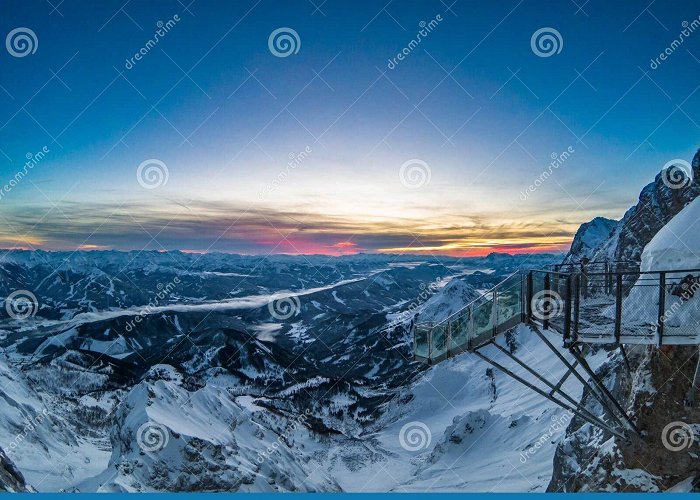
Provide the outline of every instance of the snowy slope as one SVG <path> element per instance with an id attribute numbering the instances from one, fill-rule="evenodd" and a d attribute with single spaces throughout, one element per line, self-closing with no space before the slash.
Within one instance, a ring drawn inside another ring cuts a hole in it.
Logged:
<path id="1" fill-rule="evenodd" d="M 696 198 L 672 219 L 669 223 L 665 225 L 645 247 L 642 254 L 641 271 L 653 271 L 675 269 L 700 269 L 700 227 L 700 198 Z"/>
<path id="2" fill-rule="evenodd" d="M 39 491 L 53 491 L 71 481 L 77 481 L 90 476 L 105 467 L 108 456 L 104 449 L 108 445 L 107 441 L 94 438 L 70 421 L 76 417 L 64 413 L 64 410 L 76 411 L 77 407 L 67 408 L 49 395 L 40 396 L 22 373 L 12 369 L 5 358 L 0 354 L 0 401 L 2 401 L 2 418 L 0 418 L 0 448 L 4 449 L 8 457 L 22 472 L 29 484 Z"/>
<path id="3" fill-rule="evenodd" d="M 686 270 L 700 269 L 700 198 L 696 198 L 657 233 L 642 252 L 641 271 Z M 664 325 L 669 328 L 683 328 L 684 332 L 692 331 L 700 325 L 700 292 L 690 284 L 684 289 L 679 286 L 675 287 L 676 294 L 666 294 L 666 313 Z M 640 322 L 654 326 L 658 321 L 658 294 L 653 286 L 659 284 L 657 275 L 643 275 L 623 303 L 623 309 Z M 667 274 L 667 283 L 678 283 L 685 277 L 689 275 L 697 277 L 700 273 L 679 272 Z"/>
<path id="4" fill-rule="evenodd" d="M 331 471 L 346 491 L 544 491 L 551 480 L 553 454 L 571 417 L 567 412 L 494 369 L 473 354 L 464 354 L 429 369 L 416 384 L 402 392 L 397 399 L 408 403 L 393 406 L 377 425 L 377 432 L 368 436 L 375 441 L 374 447 L 384 450 L 385 455 L 379 466 L 359 469 L 362 474 L 351 474 L 339 467 Z M 520 326 L 507 344 L 516 346 L 517 355 L 528 361 L 551 380 L 558 380 L 565 370 L 543 343 L 526 326 Z M 581 396 L 580 387 L 575 383 L 566 383 L 565 388 L 574 396 Z M 503 363 L 503 357 L 493 348 L 488 348 L 484 352 Z M 561 339 L 549 331 L 550 341 L 560 345 Z M 409 429 L 413 429 L 416 440 L 412 442 Z M 410 449 L 421 443 L 427 445 L 416 450 Z M 596 367 L 602 359 L 590 359 Z M 401 445 L 402 436 L 409 449 Z M 516 366 L 514 372 L 523 374 Z"/>

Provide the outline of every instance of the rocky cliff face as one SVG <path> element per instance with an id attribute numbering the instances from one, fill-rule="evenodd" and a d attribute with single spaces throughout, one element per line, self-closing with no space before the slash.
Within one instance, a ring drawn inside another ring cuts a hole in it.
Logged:
<path id="1" fill-rule="evenodd" d="M 700 194 L 700 149 L 692 159 L 692 182 L 684 182 L 677 176 L 679 171 L 663 172 L 658 174 L 653 182 L 644 187 L 640 194 L 638 203 L 627 211 L 624 216 L 613 228 L 608 237 L 589 252 L 585 252 L 585 246 L 575 238 L 571 249 L 564 262 L 577 262 L 580 255 L 588 257 L 593 261 L 639 261 L 644 247 L 663 226 Z M 587 229 L 595 220 L 583 225 L 577 234 L 587 234 Z"/>
<path id="2" fill-rule="evenodd" d="M 612 232 L 618 223 L 618 221 L 601 217 L 597 217 L 587 223 L 582 224 L 576 233 L 569 252 L 566 257 L 564 263 L 578 263 L 584 258 L 592 259 L 594 253 L 599 246 L 610 238 Z"/>
<path id="3" fill-rule="evenodd" d="M 21 473 L 16 468 L 6 455 L 2 449 L 0 449 L 0 492 L 28 492 L 25 481 Z"/>
<path id="4" fill-rule="evenodd" d="M 700 491 L 700 405 L 689 397 L 698 360 L 698 346 L 657 346 L 627 345 L 628 363 L 624 359 L 621 351 L 612 347 L 607 350 L 607 360 L 597 371 L 599 377 L 633 420 L 641 435 L 637 437 L 632 432 L 626 440 L 618 438 L 577 418 L 573 420 L 555 454 L 553 475 L 548 491 Z M 695 205 L 687 206 L 700 194 L 700 151 L 692 162 L 694 178 L 691 185 L 675 189 L 670 188 L 660 175 L 642 191 L 639 201 L 615 227 L 611 236 L 596 249 L 593 259 L 640 260 L 642 269 L 690 268 L 695 265 L 685 263 L 683 258 L 689 258 L 697 244 L 692 226 L 697 219 Z M 585 390 L 581 403 L 596 415 L 608 414 L 589 392 Z M 690 321 L 697 316 L 694 309 L 687 307 L 674 313 L 677 320 Z M 593 352 L 604 353 L 603 349 L 595 348 Z M 671 221 L 686 206 L 682 214 Z"/>
<path id="5" fill-rule="evenodd" d="M 698 358 L 696 347 L 666 346 L 659 349 L 649 346 L 636 346 L 628 352 L 630 367 L 629 371 L 619 351 L 610 351 L 610 360 L 597 371 L 603 381 L 634 421 L 643 437 L 630 436 L 626 442 L 577 418 L 568 426 L 566 438 L 559 445 L 555 453 L 553 475 L 547 491 L 612 491 L 637 492 L 677 490 L 682 491 L 700 491 L 700 467 L 698 460 L 700 453 L 700 409 L 696 406 L 685 406 L 684 401 Z M 603 411 L 589 392 L 585 392 L 581 402 L 594 413 L 602 415 Z"/>

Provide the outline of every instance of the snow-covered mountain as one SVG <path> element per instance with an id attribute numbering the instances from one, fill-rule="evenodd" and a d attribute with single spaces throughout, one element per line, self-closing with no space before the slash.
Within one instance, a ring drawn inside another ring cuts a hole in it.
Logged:
<path id="1" fill-rule="evenodd" d="M 393 422 L 391 414 L 412 400 L 410 389 L 427 368 L 413 362 L 409 325 L 416 315 L 439 319 L 521 266 L 553 263 L 560 257 L 494 255 L 479 259 L 427 259 L 390 256 L 253 258 L 241 256 L 102 252 L 55 253 L 9 252 L 0 264 L 6 298 L 2 311 L 16 313 L 0 319 L 0 395 L 7 404 L 0 409 L 0 444 L 30 486 L 38 490 L 121 491 L 181 490 L 196 491 L 338 490 L 361 489 L 360 480 L 379 464 L 414 459 L 395 456 L 396 435 L 386 434 L 391 449 L 374 438 Z M 35 302 L 29 296 L 9 298 L 15 291 L 31 292 Z"/>
<path id="2" fill-rule="evenodd" d="M 597 348 L 587 358 L 626 405 L 642 414 L 639 424 L 649 436 L 645 445 L 624 443 L 578 419 L 468 353 L 430 368 L 412 361 L 411 321 L 440 321 L 519 268 L 540 267 L 559 261 L 561 256 L 509 256 L 497 253 L 481 259 L 433 259 L 385 256 L 269 258 L 148 254 L 105 252 L 69 254 L 11 252 L 0 263 L 5 294 L 31 290 L 36 303 L 6 299 L 2 309 L 30 312 L 26 318 L 2 317 L 0 325 L 0 448 L 0 483 L 7 489 L 31 488 L 41 491 L 563 491 L 612 489 L 653 490 L 692 483 L 693 462 L 682 456 L 676 471 L 670 467 L 669 456 L 648 446 L 658 446 L 658 427 L 674 416 L 698 423 L 694 408 L 678 414 L 674 391 L 663 390 L 665 377 L 681 388 L 695 352 L 671 350 L 669 362 L 649 350 L 629 353 L 633 371 L 627 372 L 619 352 Z M 504 348 L 534 363 L 550 380 L 560 380 L 565 369 L 529 328 L 523 325 L 497 340 Z M 563 387 L 595 415 L 603 412 L 572 378 Z M 662 460 L 641 473 L 633 458 L 657 454 Z M 562 341 L 555 332 L 544 331 L 556 346 Z M 487 355 L 500 359 L 504 356 L 491 345 Z"/>
<path id="3" fill-rule="evenodd" d="M 596 249 L 603 243 L 608 240 L 618 221 L 601 217 L 597 217 L 589 222 L 582 224 L 575 234 L 570 250 L 563 263 L 579 263 L 585 258 L 592 260 Z"/>
<path id="4" fill-rule="evenodd" d="M 689 203 L 700 195 L 700 149 L 695 155 L 691 163 L 692 169 L 692 179 L 683 180 L 673 177 L 681 172 L 662 171 L 657 175 L 654 181 L 643 188 L 640 194 L 638 203 L 627 211 L 621 220 L 615 224 L 608 236 L 592 248 L 582 241 L 591 228 L 589 223 L 582 225 L 564 262 L 579 262 L 581 257 L 589 257 L 591 261 L 620 261 L 639 262 L 644 246 L 651 241 L 655 234 Z M 598 235 L 603 231 L 594 231 Z M 593 227 L 604 225 L 599 223 Z M 594 241 L 599 238 L 590 238 Z"/>
<path id="5" fill-rule="evenodd" d="M 582 422 L 573 421 L 557 448 L 550 491 L 697 491 L 700 486 L 698 438 L 700 434 L 700 399 L 692 387 L 698 364 L 698 350 L 696 346 L 626 346 L 627 361 L 620 351 L 611 351 L 608 359 L 598 370 L 599 376 L 634 421 L 643 436 L 624 442 Z M 700 244 L 698 227 L 700 218 L 699 152 L 693 160 L 694 178 L 689 186 L 673 189 L 665 185 L 659 176 L 641 192 L 639 204 L 629 210 L 613 230 L 612 234 L 591 253 L 591 260 L 630 259 L 640 261 L 641 271 L 677 269 L 700 269 L 700 260 L 696 255 Z M 640 324 L 655 325 L 658 321 L 658 295 L 655 276 L 646 277 L 623 298 L 623 311 Z M 664 322 L 669 327 L 700 328 L 700 296 L 691 289 L 687 296 L 669 295 L 666 299 L 667 310 L 675 311 Z M 592 395 L 585 390 L 581 402 L 595 409 Z M 669 278 L 686 277 L 687 272 Z M 573 248 L 567 259 L 575 258 Z"/>

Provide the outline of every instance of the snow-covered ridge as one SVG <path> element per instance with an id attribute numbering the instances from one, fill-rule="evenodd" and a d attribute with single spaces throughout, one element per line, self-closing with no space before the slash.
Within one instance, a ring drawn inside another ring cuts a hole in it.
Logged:
<path id="1" fill-rule="evenodd" d="M 609 224 L 601 222 L 598 218 L 581 226 L 577 235 L 581 234 L 579 238 L 574 240 L 572 247 L 563 262 L 579 262 L 581 258 L 586 257 L 593 261 L 618 261 L 639 262 L 642 251 L 658 231 L 686 206 L 700 195 L 700 149 L 692 160 L 692 178 L 687 185 L 676 186 L 670 183 L 664 177 L 664 171 L 657 174 L 654 180 L 641 190 L 638 203 L 627 211 L 619 222 L 613 225 L 608 236 L 591 248 L 591 244 L 596 242 Z M 593 233 L 590 241 L 584 242 L 585 236 L 594 226 L 599 228 Z"/>

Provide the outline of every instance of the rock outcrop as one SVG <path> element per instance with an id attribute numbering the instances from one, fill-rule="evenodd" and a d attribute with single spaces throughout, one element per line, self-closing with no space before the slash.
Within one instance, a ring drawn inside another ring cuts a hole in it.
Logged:
<path id="1" fill-rule="evenodd" d="M 587 256 L 591 261 L 629 261 L 636 262 L 640 260 L 642 251 L 658 231 L 688 204 L 700 195 L 700 149 L 692 159 L 692 179 L 683 179 L 680 175 L 680 170 L 659 172 L 653 182 L 644 187 L 640 194 L 638 203 L 627 211 L 621 220 L 613 228 L 608 237 L 587 254 L 582 252 L 582 243 L 575 238 L 570 251 L 563 262 L 578 262 L 579 255 Z M 586 234 L 592 221 L 581 226 L 577 234 L 581 233 Z"/>
<path id="2" fill-rule="evenodd" d="M 0 492 L 29 492 L 24 479 L 21 473 L 8 458 L 3 450 L 0 447 Z"/>

